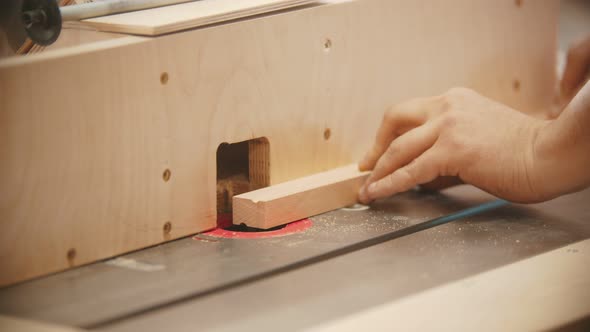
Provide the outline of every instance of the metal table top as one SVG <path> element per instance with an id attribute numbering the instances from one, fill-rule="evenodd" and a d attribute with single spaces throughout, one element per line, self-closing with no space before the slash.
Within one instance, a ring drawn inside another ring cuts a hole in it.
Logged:
<path id="1" fill-rule="evenodd" d="M 101 262 L 0 290 L 0 312 L 25 317 L 72 325 L 109 330 L 160 330 L 173 320 L 175 329 L 214 328 L 270 328 L 278 322 L 293 329 L 308 327 L 328 319 L 337 317 L 536 255 L 590 236 L 590 210 L 585 203 L 590 199 L 590 190 L 536 206 L 507 206 L 494 211 L 427 230 L 273 277 L 246 284 L 238 288 L 207 293 L 208 289 L 353 243 L 490 200 L 490 196 L 465 185 L 439 194 L 407 193 L 376 204 L 369 210 L 361 211 L 338 210 L 313 218 L 314 225 L 304 232 L 277 238 L 249 240 L 241 239 L 217 239 L 200 236 L 204 241 L 187 238 L 123 256 L 147 266 L 143 271 L 116 266 Z M 180 301 L 187 294 L 198 294 Z"/>

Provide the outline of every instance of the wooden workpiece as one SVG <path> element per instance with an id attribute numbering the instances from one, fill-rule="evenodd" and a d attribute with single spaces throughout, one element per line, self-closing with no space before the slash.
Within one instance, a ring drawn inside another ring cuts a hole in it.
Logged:
<path id="1" fill-rule="evenodd" d="M 0 60 L 0 274 L 0 286 L 76 266 L 214 228 L 217 214 L 217 177 L 216 152 L 221 144 L 266 138 L 269 150 L 256 161 L 267 166 L 267 173 L 255 175 L 272 185 L 357 162 L 371 145 L 383 114 L 391 105 L 409 98 L 439 94 L 454 86 L 467 86 L 520 110 L 539 113 L 551 107 L 555 85 L 556 32 L 558 1 L 433 1 L 358 0 L 337 2 L 149 38 L 128 36 Z M 249 169 L 241 170 L 251 183 Z"/>
<path id="2" fill-rule="evenodd" d="M 368 176 L 368 172 L 359 172 L 356 164 L 320 173 L 242 194 L 233 197 L 233 223 L 246 225 L 255 228 L 266 229 L 353 204 L 357 201 L 357 192 Z"/>
<path id="3" fill-rule="evenodd" d="M 202 0 L 157 8 L 100 17 L 83 20 L 82 23 L 103 31 L 144 35 L 152 36 L 222 22 L 285 9 L 310 3 L 312 0 Z"/>

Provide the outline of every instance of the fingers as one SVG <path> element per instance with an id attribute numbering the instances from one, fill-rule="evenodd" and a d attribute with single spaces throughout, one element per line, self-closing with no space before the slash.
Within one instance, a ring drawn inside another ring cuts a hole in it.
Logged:
<path id="1" fill-rule="evenodd" d="M 430 148 L 436 141 L 438 137 L 438 129 L 434 121 L 413 129 L 394 140 L 389 147 L 381 156 L 377 162 L 372 173 L 367 180 L 367 185 L 381 179 L 399 168 L 409 163 Z"/>
<path id="2" fill-rule="evenodd" d="M 432 148 L 417 158 L 411 163 L 397 170 L 391 174 L 369 185 L 366 190 L 366 197 L 360 198 L 362 203 L 366 204 L 374 200 L 409 190 L 420 184 L 431 182 L 438 177 L 442 159 L 438 155 L 433 148 Z"/>
<path id="3" fill-rule="evenodd" d="M 561 96 L 567 100 L 571 99 L 578 89 L 583 83 L 590 67 L 590 37 L 577 43 L 570 48 L 568 52 L 566 67 L 561 82 Z"/>
<path id="4" fill-rule="evenodd" d="M 384 153 L 395 138 L 410 129 L 418 126 L 426 122 L 428 114 L 425 105 L 425 99 L 416 99 L 396 106 L 386 113 L 379 129 L 373 146 L 359 164 L 360 171 L 372 170 L 380 157 Z"/>

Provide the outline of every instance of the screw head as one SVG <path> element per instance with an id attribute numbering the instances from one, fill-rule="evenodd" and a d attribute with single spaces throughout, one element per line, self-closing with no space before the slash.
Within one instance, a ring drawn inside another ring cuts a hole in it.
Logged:
<path id="1" fill-rule="evenodd" d="M 515 79 L 513 82 L 513 86 L 512 86 L 514 91 L 517 92 L 520 90 L 521 84 L 519 80 Z"/>
<path id="2" fill-rule="evenodd" d="M 332 42 L 331 39 L 327 38 L 326 38 L 323 45 L 326 52 L 330 50 L 332 46 Z"/>
<path id="3" fill-rule="evenodd" d="M 171 176 L 171 171 L 168 169 L 166 169 L 163 173 L 163 175 L 162 176 L 164 181 L 167 182 L 170 180 Z"/>
<path id="4" fill-rule="evenodd" d="M 169 79 L 169 76 L 167 72 L 162 72 L 164 73 L 161 73 L 160 77 L 160 81 L 162 85 L 168 84 L 167 83 Z"/>
<path id="5" fill-rule="evenodd" d="M 164 234 L 169 234 L 171 231 L 172 227 L 171 222 L 170 223 L 169 221 L 164 224 L 163 229 Z"/>
<path id="6" fill-rule="evenodd" d="M 77 253 L 75 248 L 72 248 L 68 250 L 67 254 L 67 258 L 70 263 L 72 263 L 75 258 Z"/>

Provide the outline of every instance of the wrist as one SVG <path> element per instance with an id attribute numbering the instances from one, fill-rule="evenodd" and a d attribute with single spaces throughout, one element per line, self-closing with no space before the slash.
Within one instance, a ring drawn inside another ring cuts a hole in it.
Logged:
<path id="1" fill-rule="evenodd" d="M 533 186 L 538 196 L 538 201 L 543 201 L 555 198 L 561 195 L 579 190 L 584 186 L 587 169 L 586 167 L 587 163 L 583 160 L 587 156 L 580 149 L 580 136 L 578 131 L 569 129 L 564 126 L 564 118 L 557 118 L 559 119 L 541 121 L 536 129 L 533 144 L 533 161 L 531 182 L 535 184 Z"/>
<path id="2" fill-rule="evenodd" d="M 534 129 L 532 147 L 532 154 L 530 185 L 537 197 L 536 201 L 543 201 L 551 199 L 558 196 L 560 189 L 558 188 L 559 184 L 554 182 L 556 167 L 559 166 L 557 160 L 559 158 L 556 152 L 562 152 L 554 134 L 555 120 L 546 120 L 544 121 L 539 121 Z"/>

